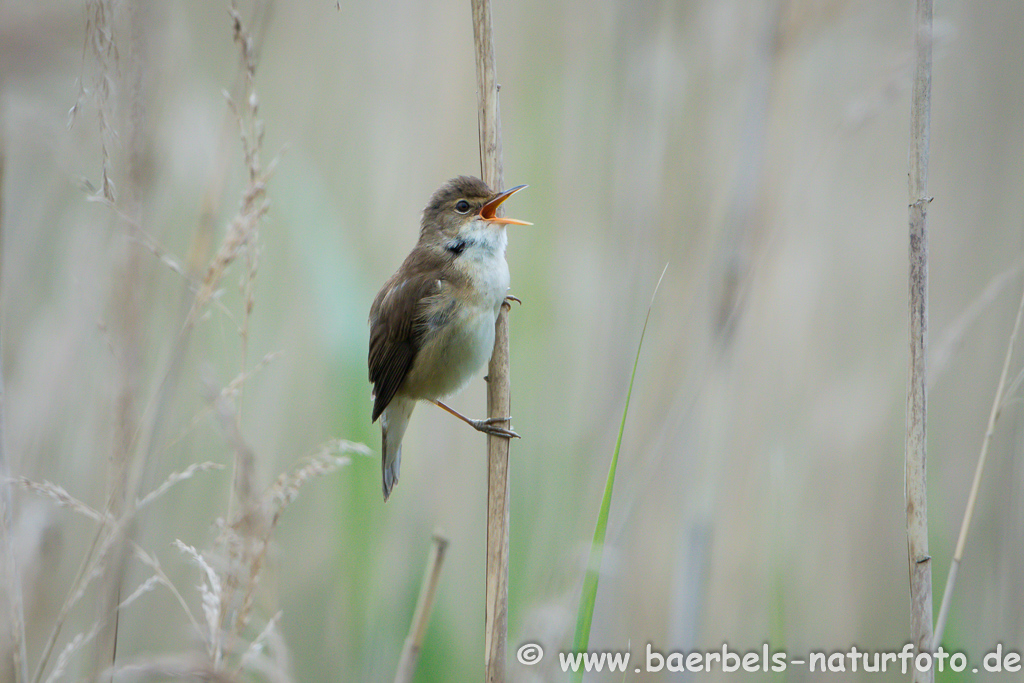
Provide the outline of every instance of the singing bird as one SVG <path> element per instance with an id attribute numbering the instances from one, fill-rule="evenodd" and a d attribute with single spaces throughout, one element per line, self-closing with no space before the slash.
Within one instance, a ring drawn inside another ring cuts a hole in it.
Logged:
<path id="1" fill-rule="evenodd" d="M 495 216 L 499 205 L 526 185 L 496 193 L 476 177 L 461 176 L 448 181 L 432 195 L 422 215 L 419 240 L 395 274 L 383 286 L 371 306 L 368 364 L 374 399 L 372 420 L 382 419 L 382 489 L 385 503 L 399 478 L 402 439 L 417 400 L 430 401 L 482 432 L 510 438 L 519 436 L 500 424 L 509 422 L 510 417 L 472 420 L 439 401 L 462 390 L 489 360 L 493 350 L 496 320 L 510 284 L 506 259 L 507 225 L 532 225 L 524 221 Z"/>

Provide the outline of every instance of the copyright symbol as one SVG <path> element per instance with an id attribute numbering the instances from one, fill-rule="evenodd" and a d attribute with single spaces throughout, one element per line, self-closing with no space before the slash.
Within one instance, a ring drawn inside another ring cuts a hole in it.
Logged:
<path id="1" fill-rule="evenodd" d="M 540 644 L 532 643 L 526 643 L 518 648 L 516 655 L 519 662 L 524 665 L 533 665 L 539 663 L 542 659 L 544 655 L 544 651 Z"/>

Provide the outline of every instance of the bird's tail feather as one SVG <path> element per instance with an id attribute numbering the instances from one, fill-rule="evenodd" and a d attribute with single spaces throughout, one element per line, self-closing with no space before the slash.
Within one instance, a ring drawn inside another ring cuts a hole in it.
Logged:
<path id="1" fill-rule="evenodd" d="M 401 462 L 401 443 L 416 401 L 399 396 L 395 396 L 381 415 L 382 439 L 382 486 L 384 502 L 387 501 L 394 486 L 398 482 Z"/>

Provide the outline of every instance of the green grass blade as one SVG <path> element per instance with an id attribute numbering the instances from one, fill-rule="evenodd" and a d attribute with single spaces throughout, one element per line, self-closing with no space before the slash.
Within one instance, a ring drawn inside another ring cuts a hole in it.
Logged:
<path id="1" fill-rule="evenodd" d="M 634 382 L 644 338 L 654 300 L 668 266 L 666 264 L 655 288 L 644 322 L 631 375 L 621 422 L 611 461 L 592 543 L 589 554 L 586 571 L 583 582 L 573 643 L 573 651 L 578 653 L 587 651 L 596 599 L 600 569 L 611 501 L 618 460 Z M 583 667 L 572 673 L 571 680 L 582 681 Z"/>

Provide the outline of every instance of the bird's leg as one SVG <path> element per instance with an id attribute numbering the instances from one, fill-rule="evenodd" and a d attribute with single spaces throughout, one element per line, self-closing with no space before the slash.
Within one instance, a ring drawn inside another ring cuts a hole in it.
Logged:
<path id="1" fill-rule="evenodd" d="M 479 431 L 492 435 L 507 438 L 522 438 L 512 430 L 497 426 L 499 423 L 510 423 L 511 417 L 497 417 L 480 420 L 470 419 L 438 400 L 431 400 L 431 402 Z"/>

